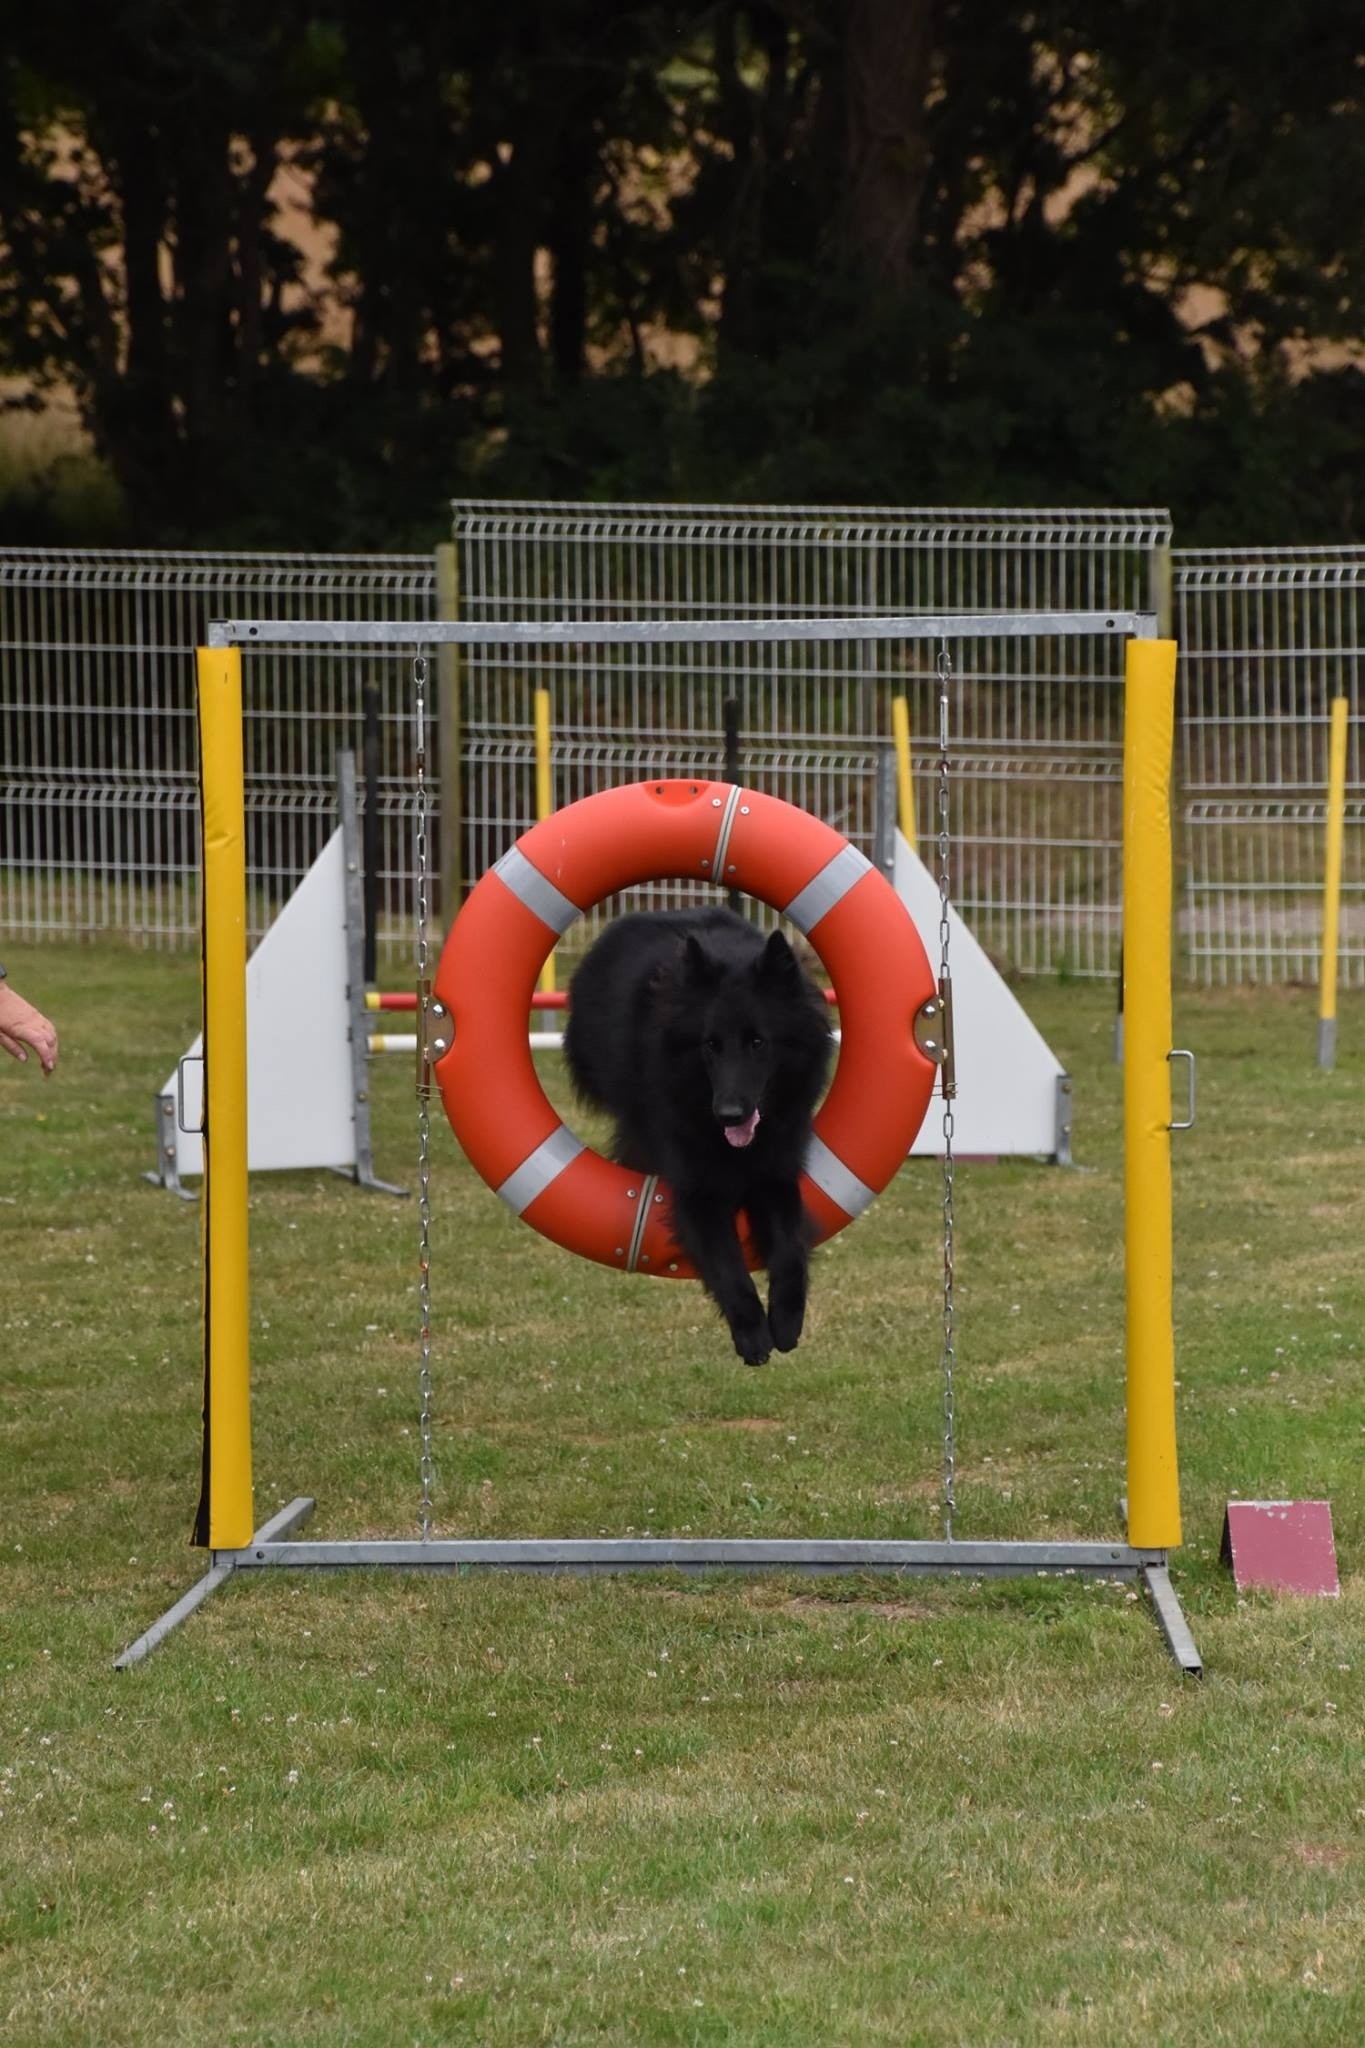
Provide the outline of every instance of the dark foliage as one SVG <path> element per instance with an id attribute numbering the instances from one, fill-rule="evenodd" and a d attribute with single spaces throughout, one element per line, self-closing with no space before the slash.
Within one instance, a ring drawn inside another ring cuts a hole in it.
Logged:
<path id="1" fill-rule="evenodd" d="M 1227 9 L 1211 0 L 749 0 L 505 0 L 496 8 L 418 1 L 138 0 L 116 9 L 55 0 L 40 9 L 10 8 L 0 67 L 0 370 L 29 389 L 73 391 L 136 540 L 385 547 L 430 541 L 452 493 L 930 503 L 1169 502 L 1186 541 L 1365 538 L 1356 485 L 1365 412 L 1360 323 L 1365 227 L 1351 196 L 1365 185 L 1365 15 L 1347 0 Z M 73 517 L 42 483 L 10 504 L 5 526 Z"/>

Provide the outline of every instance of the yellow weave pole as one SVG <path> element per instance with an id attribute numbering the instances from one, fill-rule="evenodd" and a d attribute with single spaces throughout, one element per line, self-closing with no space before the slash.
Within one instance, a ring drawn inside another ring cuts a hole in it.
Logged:
<path id="1" fill-rule="evenodd" d="M 918 852 L 908 704 L 904 695 L 892 698 L 891 708 L 898 791 L 898 821 L 900 829 L 912 852 Z"/>
<path id="2" fill-rule="evenodd" d="M 199 649 L 197 653 L 203 817 L 204 1125 L 205 1483 L 198 1540 L 215 1549 L 245 1547 L 254 1533 L 250 1420 L 245 857 L 241 658 L 238 649 Z"/>
<path id="3" fill-rule="evenodd" d="M 550 817 L 553 808 L 551 757 L 551 706 L 550 691 L 538 688 L 534 694 L 534 716 L 536 779 L 536 813 L 538 822 Z M 555 960 L 553 950 L 543 965 L 537 987 L 544 993 L 553 993 L 556 989 Z"/>
<path id="4" fill-rule="evenodd" d="M 1343 694 L 1332 699 L 1330 714 L 1328 780 L 1319 1005 L 1318 1066 L 1329 1071 L 1335 1066 L 1337 1023 L 1337 998 L 1341 884 L 1344 826 L 1349 703 Z"/>
<path id="5" fill-rule="evenodd" d="M 1181 1542 L 1175 1415 L 1169 1058 L 1172 1045 L 1172 857 L 1170 783 L 1173 745 L 1176 642 L 1132 639 L 1127 648 L 1125 698 L 1123 896 L 1126 1323 L 1127 1335 L 1127 1486 L 1129 1543 L 1136 1547 L 1165 1549 Z"/>

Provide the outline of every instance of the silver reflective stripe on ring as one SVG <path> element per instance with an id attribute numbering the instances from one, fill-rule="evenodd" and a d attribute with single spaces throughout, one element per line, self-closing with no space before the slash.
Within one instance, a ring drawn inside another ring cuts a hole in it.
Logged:
<path id="1" fill-rule="evenodd" d="M 782 910 L 782 914 L 807 934 L 849 891 L 872 868 L 872 863 L 851 844 L 846 844 Z"/>
<path id="2" fill-rule="evenodd" d="M 533 914 L 558 934 L 563 934 L 581 913 L 579 906 L 575 905 L 528 860 L 517 845 L 512 845 L 494 865 L 492 870 Z"/>
<path id="3" fill-rule="evenodd" d="M 495 1191 L 519 1216 L 585 1148 L 583 1142 L 562 1124 L 535 1148 L 514 1172 Z"/>
<path id="4" fill-rule="evenodd" d="M 812 1133 L 804 1163 L 805 1172 L 850 1218 L 860 1215 L 875 1198 L 875 1191 L 860 1180 L 816 1134 Z"/>
<path id="5" fill-rule="evenodd" d="M 725 805 L 713 858 L 712 876 L 720 880 L 728 854 L 729 843 L 742 792 L 739 785 L 732 785 Z"/>

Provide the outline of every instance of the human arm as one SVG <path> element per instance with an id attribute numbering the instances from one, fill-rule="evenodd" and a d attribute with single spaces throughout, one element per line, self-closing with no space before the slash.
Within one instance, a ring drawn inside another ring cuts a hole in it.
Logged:
<path id="1" fill-rule="evenodd" d="M 52 1074 L 58 1059 L 58 1041 L 56 1029 L 49 1019 L 17 993 L 0 968 L 0 1047 L 22 1062 L 27 1060 L 31 1049 L 36 1054 L 46 1076 Z"/>

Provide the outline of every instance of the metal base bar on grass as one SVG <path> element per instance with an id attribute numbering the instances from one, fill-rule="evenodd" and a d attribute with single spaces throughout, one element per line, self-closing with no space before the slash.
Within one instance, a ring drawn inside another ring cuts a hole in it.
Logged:
<path id="1" fill-rule="evenodd" d="M 228 1552 L 213 1553 L 213 1563 L 209 1571 L 176 1602 L 166 1613 L 115 1659 L 114 1669 L 123 1670 L 143 1661 L 175 1627 L 185 1620 L 231 1576 L 236 1567 L 236 1554 Z M 315 1500 L 310 1497 L 296 1497 L 257 1531 L 254 1541 L 259 1544 L 269 1544 L 286 1537 L 306 1522 L 314 1510 Z"/>
<path id="2" fill-rule="evenodd" d="M 168 1634 L 191 1614 L 232 1575 L 234 1567 L 231 1562 L 217 1564 L 194 1585 L 157 1621 L 114 1660 L 114 1669 L 124 1670 L 144 1660 Z"/>
<path id="3" fill-rule="evenodd" d="M 1182 1673 L 1195 1677 L 1203 1677 L 1202 1661 L 1171 1582 L 1168 1567 L 1164 1562 L 1145 1564 L 1140 1575 L 1153 1604 L 1159 1625 L 1172 1657 Z"/>
<path id="4" fill-rule="evenodd" d="M 1164 1637 L 1181 1669 L 1197 1674 L 1202 1668 L 1170 1581 L 1165 1552 L 1136 1549 L 1121 1543 L 1063 1542 L 959 1542 L 859 1539 L 755 1539 L 587 1538 L 289 1541 L 287 1536 L 311 1514 L 315 1502 L 302 1496 L 262 1527 L 248 1548 L 214 1552 L 211 1572 L 117 1661 L 120 1669 L 141 1659 L 235 1571 L 272 1569 L 398 1569 L 446 1572 L 504 1571 L 537 1574 L 592 1575 L 661 1569 L 695 1575 L 714 1571 L 789 1572 L 806 1574 L 887 1573 L 899 1575 L 965 1574 L 974 1578 L 1052 1574 L 1143 1580 L 1153 1598 Z"/>
<path id="5" fill-rule="evenodd" d="M 1136 1551 L 1122 1544 L 953 1542 L 846 1539 L 731 1539 L 610 1538 L 434 1539 L 426 1540 L 257 1541 L 242 1550 L 214 1553 L 215 1560 L 243 1570 L 271 1567 L 338 1569 L 376 1567 L 456 1571 L 497 1570 L 536 1573 L 607 1573 L 662 1569 L 693 1573 L 723 1570 L 819 1572 L 965 1573 L 984 1576 L 1057 1572 L 1133 1578 L 1150 1565 L 1164 1563 L 1164 1553 Z"/>

